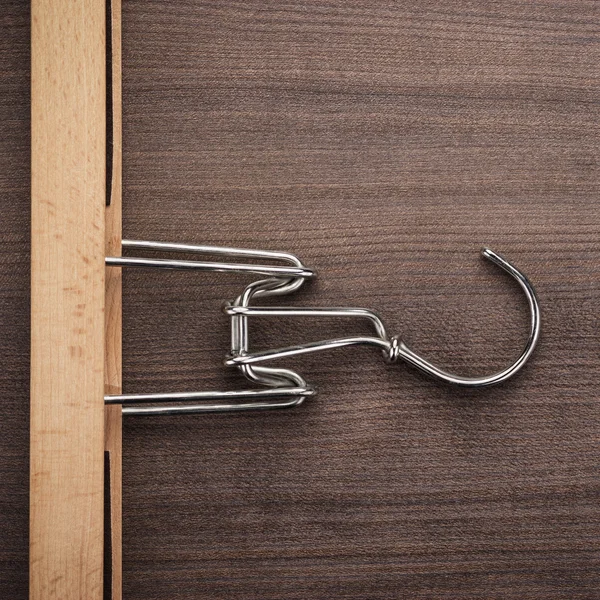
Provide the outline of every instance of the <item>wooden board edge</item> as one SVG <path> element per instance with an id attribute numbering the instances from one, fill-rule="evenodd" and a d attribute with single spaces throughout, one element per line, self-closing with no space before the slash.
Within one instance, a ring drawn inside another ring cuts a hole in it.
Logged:
<path id="1" fill-rule="evenodd" d="M 106 242 L 105 251 L 107 256 L 117 256 L 121 254 L 122 229 L 122 133 L 121 24 L 121 0 L 106 0 L 110 3 L 110 30 L 106 34 L 111 36 L 111 56 L 106 56 L 110 63 L 111 84 L 108 88 L 111 94 L 112 134 L 112 154 L 106 159 L 112 162 L 110 188 L 110 203 L 106 208 Z M 111 600 L 121 600 L 122 596 L 122 410 L 120 405 L 105 406 L 105 452 L 109 452 L 109 498 L 105 499 L 110 508 L 108 528 L 110 554 L 106 559 L 111 561 L 110 568 L 105 568 L 105 577 L 111 577 L 105 584 L 111 588 Z M 122 390 L 122 277 L 120 268 L 109 268 L 106 273 L 105 350 L 105 394 L 120 394 Z"/>

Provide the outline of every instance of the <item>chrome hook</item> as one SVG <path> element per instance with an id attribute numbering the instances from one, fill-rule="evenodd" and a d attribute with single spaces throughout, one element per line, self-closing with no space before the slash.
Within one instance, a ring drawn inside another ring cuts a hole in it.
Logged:
<path id="1" fill-rule="evenodd" d="M 527 298 L 531 316 L 529 337 L 524 350 L 513 364 L 496 374 L 482 377 L 462 377 L 447 372 L 418 355 L 395 336 L 388 335 L 381 317 L 371 310 L 360 308 L 271 307 L 251 305 L 255 298 L 287 294 L 295 291 L 309 278 L 316 274 L 292 254 L 276 252 L 155 242 L 123 240 L 123 247 L 162 252 L 179 252 L 285 262 L 285 266 L 259 264 L 120 257 L 106 257 L 106 265 L 113 267 L 139 267 L 243 273 L 270 277 L 249 284 L 235 301 L 225 305 L 224 311 L 231 319 L 231 352 L 224 364 L 237 367 L 246 378 L 264 387 L 250 390 L 147 394 L 124 394 L 105 397 L 105 404 L 124 404 L 123 414 L 149 415 L 279 409 L 298 406 L 315 392 L 298 373 L 289 369 L 255 366 L 259 363 L 286 357 L 360 344 L 379 347 L 388 363 L 401 359 L 433 377 L 451 384 L 469 387 L 486 387 L 503 382 L 519 371 L 528 360 L 538 341 L 540 330 L 540 308 L 534 289 L 525 275 L 505 259 L 486 247 L 482 251 L 482 255 L 508 273 L 519 283 Z M 374 335 L 339 338 L 307 343 L 290 347 L 254 353 L 249 352 L 249 334 L 248 319 L 254 316 L 298 316 L 358 318 L 369 320 L 374 330 Z M 220 401 L 216 404 L 187 404 L 191 401 Z M 167 403 L 141 408 L 139 404 L 155 404 L 160 402 Z"/>
<path id="2" fill-rule="evenodd" d="M 441 369 L 417 354 L 396 338 L 392 338 L 393 348 L 393 354 L 433 377 L 449 383 L 466 387 L 485 387 L 501 383 L 516 374 L 525 364 L 534 350 L 539 339 L 541 322 L 539 303 L 534 288 L 526 276 L 512 264 L 489 248 L 482 248 L 482 256 L 498 266 L 514 278 L 519 284 L 527 299 L 530 313 L 530 327 L 528 340 L 522 353 L 511 365 L 499 372 L 488 376 L 478 377 L 466 377 L 458 376 Z"/>

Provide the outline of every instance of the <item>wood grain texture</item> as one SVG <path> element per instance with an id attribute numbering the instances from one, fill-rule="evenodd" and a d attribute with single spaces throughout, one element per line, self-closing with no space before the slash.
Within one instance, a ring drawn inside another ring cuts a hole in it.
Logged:
<path id="1" fill-rule="evenodd" d="M 600 598 L 599 374 L 600 226 L 598 167 L 600 30 L 598 4 L 584 1 L 492 2 L 140 2 L 124 4 L 124 230 L 127 237 L 291 250 L 319 272 L 319 280 L 285 303 L 365 306 L 379 310 L 391 329 L 426 356 L 459 372 L 476 374 L 500 368 L 517 355 L 526 337 L 526 307 L 516 285 L 477 256 L 484 243 L 511 258 L 536 284 L 544 310 L 540 348 L 524 372 L 501 388 L 471 392 L 436 384 L 403 365 L 387 366 L 375 350 L 354 349 L 289 361 L 319 388 L 319 395 L 300 410 L 279 414 L 126 420 L 124 431 L 124 593 L 127 598 L 323 599 L 328 598 Z M 228 325 L 220 304 L 235 297 L 247 279 L 222 276 L 129 272 L 124 276 L 125 390 L 233 388 L 244 384 L 220 365 L 228 345 Z M 262 320 L 252 329 L 255 348 L 350 333 L 351 323 Z"/>
<path id="2" fill-rule="evenodd" d="M 29 442 L 29 375 L 30 353 L 30 231 L 31 221 L 30 182 L 30 16 L 29 5 L 18 0 L 3 2 L 0 17 L 0 119 L 2 130 L 0 137 L 0 219 L 2 231 L 0 238 L 0 349 L 3 365 L 0 373 L 0 515 L 0 595 L 7 598 L 25 600 L 28 596 Z"/>
<path id="3" fill-rule="evenodd" d="M 111 26 L 112 74 L 110 90 L 112 97 L 112 136 L 111 203 L 106 207 L 105 222 L 105 256 L 121 256 L 122 210 L 122 108 L 121 83 L 121 0 L 106 0 L 111 2 Z M 105 406 L 105 451 L 110 452 L 110 517 L 111 555 L 110 582 L 105 582 L 105 590 L 109 585 L 112 595 L 110 600 L 121 600 L 122 596 L 122 410 L 120 406 Z M 122 284 L 121 269 L 106 269 L 105 322 L 105 368 L 104 373 L 105 383 L 104 390 L 105 394 L 119 394 L 122 390 Z"/>
<path id="4" fill-rule="evenodd" d="M 104 3 L 95 1 L 55 2 L 36 0 L 31 5 L 31 333 L 30 504 L 30 600 L 93 600 L 102 598 L 104 442 L 104 300 L 105 104 Z"/>
<path id="5" fill-rule="evenodd" d="M 600 221 L 598 202 L 598 4 L 582 0 L 470 2 L 165 2 L 132 0 L 124 4 L 124 229 L 127 237 L 243 245 L 296 251 L 321 277 L 289 302 L 315 305 L 344 304 L 374 307 L 416 349 L 452 369 L 474 373 L 502 366 L 518 352 L 525 337 L 525 305 L 515 285 L 476 256 L 483 243 L 513 259 L 536 283 L 543 309 L 543 339 L 529 366 L 515 379 L 498 389 L 470 392 L 441 386 L 400 365 L 385 366 L 377 353 L 364 348 L 292 361 L 319 389 L 319 396 L 299 410 L 287 413 L 127 420 L 124 433 L 124 595 L 128 598 L 226 598 L 231 599 L 418 598 L 587 599 L 600 597 L 599 377 Z M 0 103 L 8 134 L 0 139 L 1 214 L 12 243 L 0 245 L 2 347 L 7 360 L 0 382 L 4 399 L 0 424 L 0 528 L 7 533 L 0 547 L 0 584 L 10 598 L 26 598 L 26 513 L 27 323 L 28 116 L 28 54 L 23 3 L 9 2 L 3 17 L 9 33 L 0 39 L 3 92 Z M 238 387 L 239 377 L 220 366 L 230 335 L 220 304 L 238 293 L 246 278 L 130 271 L 124 275 L 124 384 L 127 391 Z M 253 336 L 257 347 L 348 332 L 348 324 L 264 321 Z"/>

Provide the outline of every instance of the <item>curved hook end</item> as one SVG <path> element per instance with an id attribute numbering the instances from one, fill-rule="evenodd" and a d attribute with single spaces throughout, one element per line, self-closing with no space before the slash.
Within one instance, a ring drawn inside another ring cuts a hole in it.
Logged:
<path id="1" fill-rule="evenodd" d="M 510 266 L 510 269 L 514 269 L 510 263 L 500 255 L 495 252 L 489 247 L 481 247 L 481 255 L 486 259 L 506 270 L 510 273 L 512 271 L 506 268 Z"/>
<path id="2" fill-rule="evenodd" d="M 439 368 L 415 353 L 401 342 L 395 350 L 395 358 L 399 357 L 435 378 L 451 383 L 468 387 L 483 387 L 497 384 L 509 378 L 519 371 L 530 357 L 538 341 L 540 332 L 540 308 L 535 291 L 530 281 L 522 272 L 501 256 L 497 254 L 488 247 L 484 247 L 481 251 L 482 256 L 500 267 L 518 282 L 527 299 L 530 311 L 530 323 L 529 336 L 524 350 L 514 363 L 500 372 L 489 376 L 479 377 L 463 377 L 454 375 Z"/>

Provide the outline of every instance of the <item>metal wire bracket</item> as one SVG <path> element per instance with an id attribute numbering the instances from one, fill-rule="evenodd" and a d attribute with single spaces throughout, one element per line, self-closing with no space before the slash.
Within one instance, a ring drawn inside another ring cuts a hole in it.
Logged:
<path id="1" fill-rule="evenodd" d="M 436 366 L 413 351 L 396 336 L 389 336 L 382 320 L 375 312 L 362 308 L 331 308 L 269 307 L 252 305 L 253 299 L 293 293 L 308 279 L 315 277 L 315 273 L 292 254 L 277 252 L 144 241 L 122 240 L 123 248 L 145 250 L 156 252 L 177 252 L 212 255 L 284 263 L 279 265 L 255 264 L 248 262 L 213 262 L 148 258 L 106 257 L 106 266 L 174 269 L 242 273 L 250 273 L 265 277 L 248 285 L 239 297 L 224 306 L 224 311 L 231 319 L 231 350 L 224 364 L 237 367 L 246 378 L 262 387 L 247 390 L 149 394 L 105 395 L 105 404 L 123 404 L 123 414 L 151 415 L 281 409 L 299 406 L 306 398 L 314 395 L 315 391 L 298 373 L 290 369 L 256 366 L 267 361 L 313 352 L 361 344 L 379 348 L 388 364 L 401 359 L 430 376 L 448 383 L 468 387 L 485 387 L 503 382 L 518 372 L 530 357 L 538 341 L 540 330 L 540 309 L 534 288 L 525 275 L 505 259 L 488 248 L 482 249 L 482 256 L 504 270 L 518 282 L 528 301 L 530 316 L 529 337 L 523 352 L 510 366 L 495 374 L 481 377 L 464 377 L 452 374 Z M 248 319 L 256 316 L 268 317 L 277 316 L 343 317 L 366 319 L 373 325 L 373 336 L 354 336 L 307 343 L 295 346 L 253 353 L 249 351 Z"/>

